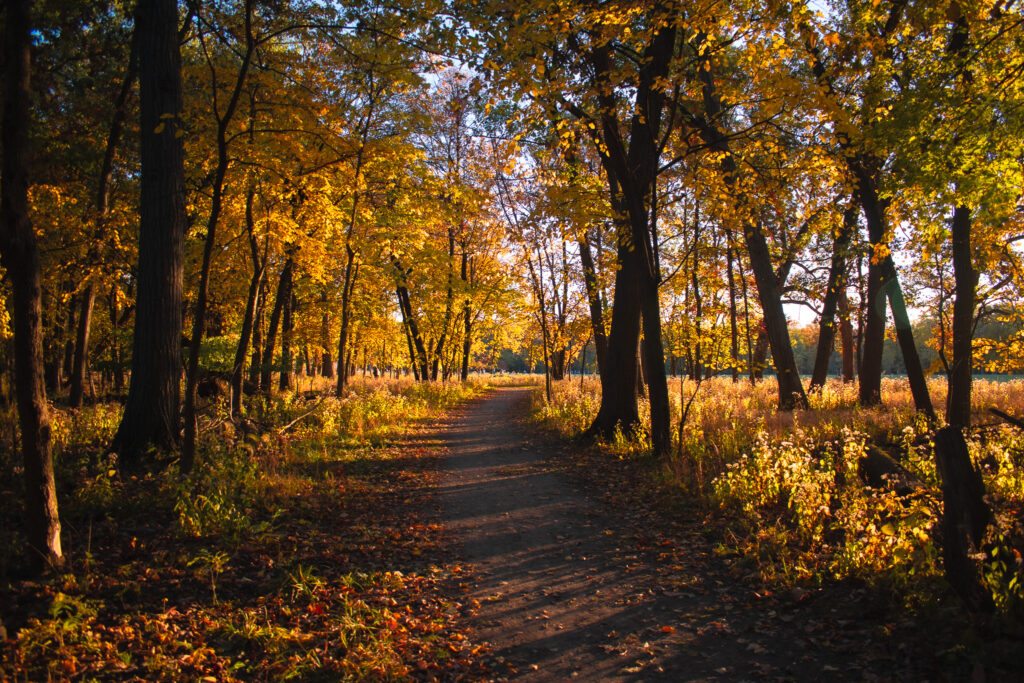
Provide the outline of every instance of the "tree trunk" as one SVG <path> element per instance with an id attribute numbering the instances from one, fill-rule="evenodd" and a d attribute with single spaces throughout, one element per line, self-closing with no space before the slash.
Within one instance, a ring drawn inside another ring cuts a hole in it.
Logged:
<path id="1" fill-rule="evenodd" d="M 358 266 L 355 262 L 355 252 L 347 242 L 346 247 L 346 262 L 342 294 L 341 313 L 338 348 L 339 369 L 336 386 L 336 397 L 343 398 L 348 381 L 348 374 L 343 365 L 349 352 L 349 332 L 351 313 L 351 299 L 358 273 Z M 349 230 L 350 240 L 355 218 L 354 211 Z M 354 201 L 358 200 L 358 195 Z"/>
<path id="2" fill-rule="evenodd" d="M 461 371 L 461 380 L 464 382 L 468 380 L 470 357 L 472 346 L 472 315 L 470 299 L 466 298 L 463 311 L 464 326 L 463 335 L 463 349 Z"/>
<path id="3" fill-rule="evenodd" d="M 228 128 L 237 108 L 255 47 L 251 29 L 252 12 L 254 0 L 246 0 L 243 13 L 246 47 L 227 106 L 222 115 L 214 109 L 217 122 L 216 136 L 217 162 L 213 176 L 211 207 L 207 222 L 197 295 L 194 311 L 186 378 L 186 388 L 183 414 L 184 436 L 180 465 L 181 471 L 186 474 L 191 471 L 196 453 L 197 425 L 196 403 L 200 352 L 205 326 L 208 299 L 209 281 L 217 230 L 224 200 L 224 181 L 230 161 L 228 154 Z"/>
<path id="4" fill-rule="evenodd" d="M 773 268 L 766 238 L 758 221 L 750 215 L 744 219 L 743 234 L 763 313 L 766 333 L 777 375 L 778 387 L 778 409 L 784 411 L 807 407 L 807 400 L 796 364 L 781 298 L 780 281 Z M 701 127 L 700 132 L 711 149 L 724 154 L 720 163 L 726 184 L 733 194 L 733 200 L 742 213 L 748 209 L 746 196 L 736 186 L 737 165 L 730 149 L 729 140 L 716 124 L 723 112 L 709 64 L 705 63 L 699 72 L 703 82 L 703 101 L 708 118 Z"/>
<path id="5" fill-rule="evenodd" d="M 970 234 L 971 222 L 971 209 L 959 205 L 955 210 L 952 222 L 952 259 L 954 271 L 955 287 L 952 328 L 953 338 L 953 358 L 948 378 L 948 392 L 946 420 L 949 425 L 965 428 L 969 427 L 971 420 L 972 344 L 976 291 L 979 275 L 973 265 Z"/>
<path id="6" fill-rule="evenodd" d="M 328 303 L 327 291 L 322 291 L 320 300 L 323 310 L 321 321 L 320 337 L 321 357 L 321 375 L 326 378 L 334 378 L 334 368 L 330 348 L 330 332 Z"/>
<path id="7" fill-rule="evenodd" d="M 731 372 L 732 380 L 736 384 L 739 380 L 739 342 L 737 309 L 733 249 L 731 244 L 732 238 L 730 233 L 728 237 L 729 243 L 726 250 L 729 297 L 730 345 Z"/>
<path id="8" fill-rule="evenodd" d="M 865 300 L 866 312 L 861 341 L 861 360 L 859 368 L 859 403 L 863 406 L 873 406 L 881 403 L 881 380 L 885 322 L 885 303 L 880 266 L 872 257 L 868 264 L 867 287 Z"/>
<path id="9" fill-rule="evenodd" d="M 597 278 L 597 273 L 591 251 L 588 235 L 584 235 L 578 242 L 584 281 L 590 313 L 592 335 L 594 340 L 596 361 L 599 375 L 603 373 L 607 351 L 607 340 L 605 332 L 604 313 L 604 304 L 602 300 Z"/>
<path id="10" fill-rule="evenodd" d="M 405 285 L 401 284 L 396 289 L 402 315 L 414 349 L 413 360 L 414 369 L 418 368 L 417 375 L 418 381 L 428 381 L 429 377 L 426 349 L 413 313 L 408 290 Z"/>
<path id="11" fill-rule="evenodd" d="M 138 465 L 150 446 L 170 450 L 179 444 L 179 408 L 181 368 L 183 249 L 186 222 L 183 153 L 181 130 L 182 88 L 176 0 L 143 0 L 137 6 L 135 23 L 138 43 L 141 150 L 141 180 L 138 281 L 131 381 L 124 413 L 112 447 L 129 466 Z"/>
<path id="12" fill-rule="evenodd" d="M 255 223 L 253 213 L 255 189 L 251 184 L 246 195 L 245 222 L 250 245 L 250 252 L 253 263 L 253 271 L 250 281 L 238 344 L 234 358 L 230 383 L 230 392 L 229 415 L 231 419 L 238 419 L 242 414 L 242 402 L 244 374 L 243 370 L 245 360 L 253 334 L 265 272 L 266 255 L 260 255 L 255 233 Z M 258 346 L 259 340 L 253 345 Z"/>
<path id="13" fill-rule="evenodd" d="M 241 418 L 245 359 L 253 333 L 256 311 L 265 269 L 262 263 L 257 265 L 250 281 L 240 335 L 233 363 L 230 387 L 230 403 L 229 414 L 232 419 Z"/>
<path id="14" fill-rule="evenodd" d="M 277 334 L 286 297 L 290 295 L 290 284 L 293 261 L 289 255 L 280 274 L 273 307 L 262 354 L 262 363 L 259 390 L 268 396 L 273 392 L 272 379 L 274 354 Z"/>
<path id="15" fill-rule="evenodd" d="M 849 302 L 845 288 L 840 288 L 837 303 L 839 319 L 842 356 L 842 377 L 844 383 L 854 382 L 855 378 L 855 355 L 854 338 L 850 314 Z"/>
<path id="16" fill-rule="evenodd" d="M 851 204 L 844 213 L 842 225 L 834 241 L 830 267 L 819 328 L 819 335 L 810 387 L 811 391 L 822 388 L 827 378 L 828 369 L 835 339 L 835 319 L 841 289 L 846 287 L 846 259 L 853 233 L 856 227 L 857 213 L 855 205 Z"/>
<path id="17" fill-rule="evenodd" d="M 283 304 L 281 332 L 281 369 L 279 381 L 279 390 L 284 391 L 292 389 L 292 374 L 294 362 L 292 353 L 293 319 L 294 298 L 291 273 L 290 272 Z"/>
<path id="18" fill-rule="evenodd" d="M 31 0 L 8 0 L 4 27 L 4 48 L 3 111 L 0 123 L 0 255 L 10 284 L 16 390 L 25 486 L 25 517 L 29 565 L 36 573 L 47 566 L 56 567 L 63 563 L 53 464 L 50 419 L 44 387 L 40 258 L 34 230 L 29 216 L 27 167 L 29 158 L 31 42 Z"/>
<path id="19" fill-rule="evenodd" d="M 618 258 L 620 267 L 616 270 L 612 307 L 612 320 L 608 337 L 608 346 L 603 369 L 600 375 L 602 394 L 599 412 L 589 429 L 587 433 L 609 437 L 619 430 L 628 435 L 640 421 L 636 398 L 638 367 L 636 351 L 639 337 L 640 311 L 636 303 L 639 297 L 636 266 L 629 254 L 627 226 L 617 219 L 616 225 L 619 236 Z"/>
<path id="20" fill-rule="evenodd" d="M 81 295 L 81 307 L 79 312 L 74 355 L 69 394 L 69 405 L 73 408 L 80 408 L 83 401 L 85 376 L 87 369 L 89 339 L 92 313 L 95 301 L 95 285 L 89 283 Z"/>
<path id="21" fill-rule="evenodd" d="M 620 123 L 615 119 L 611 87 L 612 74 L 610 49 L 606 46 L 592 53 L 591 60 L 599 79 L 598 85 L 607 90 L 598 97 L 604 109 L 601 128 L 605 147 L 601 155 L 611 193 L 612 208 L 615 212 L 619 267 L 616 277 L 611 333 L 608 340 L 608 382 L 602 375 L 602 403 L 597 417 L 588 431 L 609 434 L 619 427 L 626 433 L 639 422 L 635 393 L 637 378 L 636 352 L 642 311 L 644 330 L 644 356 L 648 372 L 651 409 L 651 440 L 654 456 L 668 456 L 671 437 L 658 290 L 660 275 L 657 230 L 657 193 L 665 94 L 659 82 L 666 77 L 676 44 L 677 28 L 666 22 L 651 37 L 638 70 L 636 85 L 636 114 L 630 120 L 628 149 L 623 148 Z"/>
<path id="22" fill-rule="evenodd" d="M 262 372 L 263 358 L 262 352 L 263 346 L 263 331 L 266 303 L 266 267 L 264 264 L 264 275 L 259 284 L 259 291 L 257 295 L 257 304 L 253 324 L 252 351 L 249 369 L 249 380 L 253 391 L 259 391 Z"/>
<path id="23" fill-rule="evenodd" d="M 110 183 L 113 171 L 114 158 L 119 144 L 125 121 L 129 96 L 138 71 L 137 40 L 133 35 L 129 54 L 127 70 L 116 100 L 97 184 L 96 205 L 97 213 L 95 233 L 93 237 L 94 246 L 90 246 L 90 258 L 98 259 L 95 246 L 105 238 L 106 221 L 110 205 Z M 73 365 L 70 381 L 69 402 L 72 408 L 81 407 L 88 362 L 88 349 L 91 330 L 91 318 L 96 296 L 96 284 L 90 281 L 83 292 L 76 336 Z"/>
<path id="24" fill-rule="evenodd" d="M 983 480 L 971 461 L 965 440 L 959 427 L 947 426 L 937 432 L 934 439 L 936 463 L 940 475 L 944 506 L 942 519 L 944 568 L 947 579 L 971 610 L 991 612 L 993 608 L 991 597 L 980 581 L 974 564 L 970 557 L 981 549 L 991 517 L 986 501 Z"/>

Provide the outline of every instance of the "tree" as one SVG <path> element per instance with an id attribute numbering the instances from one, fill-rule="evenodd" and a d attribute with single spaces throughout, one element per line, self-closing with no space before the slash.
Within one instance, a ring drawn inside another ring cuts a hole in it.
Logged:
<path id="1" fill-rule="evenodd" d="M 30 121 L 31 27 L 31 0 L 10 0 L 6 5 L 4 33 L 3 113 L 0 122 L 0 141 L 2 148 L 0 174 L 0 257 L 12 286 L 15 380 L 25 481 L 25 513 L 30 565 L 37 571 L 46 566 L 59 566 L 63 560 L 53 462 L 49 413 L 43 379 L 40 258 L 34 231 L 29 214 L 27 163 Z"/>
<path id="2" fill-rule="evenodd" d="M 127 466 L 137 466 L 149 447 L 174 450 L 180 441 L 179 410 L 181 367 L 183 248 L 186 223 L 181 111 L 182 95 L 177 0 L 140 0 L 135 14 L 139 60 L 141 161 L 138 284 L 129 394 L 112 449 L 120 454 Z"/>

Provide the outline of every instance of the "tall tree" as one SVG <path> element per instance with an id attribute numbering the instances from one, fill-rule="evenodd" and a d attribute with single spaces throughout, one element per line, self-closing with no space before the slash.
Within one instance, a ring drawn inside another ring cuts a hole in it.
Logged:
<path id="1" fill-rule="evenodd" d="M 177 0 L 139 0 L 135 18 L 139 64 L 141 160 L 138 283 L 131 380 L 125 409 L 112 448 L 131 466 L 138 466 L 144 453 L 153 446 L 171 451 L 180 443 L 179 414 L 181 367 L 183 250 L 186 221 L 185 207 L 181 66 Z"/>
<path id="2" fill-rule="evenodd" d="M 36 239 L 29 212 L 28 145 L 30 124 L 31 24 L 31 0 L 9 0 L 6 4 L 4 43 L 3 112 L 0 122 L 0 141 L 2 148 L 0 174 L 0 257 L 12 286 L 15 380 L 25 481 L 25 514 L 30 566 L 36 570 L 61 564 L 63 560 L 52 454 L 50 419 L 43 378 L 40 257 Z"/>

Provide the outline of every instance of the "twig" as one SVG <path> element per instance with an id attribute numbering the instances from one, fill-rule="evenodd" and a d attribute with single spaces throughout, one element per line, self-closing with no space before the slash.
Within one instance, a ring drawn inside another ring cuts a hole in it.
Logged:
<path id="1" fill-rule="evenodd" d="M 316 411 L 324 401 L 326 397 L 321 397 L 319 401 L 314 405 L 312 409 L 301 415 L 282 427 L 277 433 L 279 436 L 285 433 L 296 424 Z"/>
<path id="2" fill-rule="evenodd" d="M 993 407 L 989 409 L 991 413 L 997 416 L 1019 428 L 1024 429 L 1024 420 L 1013 416 L 999 409 Z"/>

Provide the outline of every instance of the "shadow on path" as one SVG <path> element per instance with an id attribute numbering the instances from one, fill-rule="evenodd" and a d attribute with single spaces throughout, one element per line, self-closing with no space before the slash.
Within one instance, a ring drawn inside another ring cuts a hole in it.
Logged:
<path id="1" fill-rule="evenodd" d="M 468 407 L 447 430 L 449 454 L 440 494 L 448 529 L 461 545 L 462 557 L 476 570 L 466 600 L 481 603 L 473 625 L 478 638 L 492 645 L 491 669 L 496 679 L 539 680 L 806 680 L 868 680 L 887 670 L 884 651 L 877 657 L 831 641 L 830 628 L 842 629 L 842 618 L 802 623 L 797 614 L 777 611 L 778 603 L 760 604 L 754 590 L 729 579 L 695 528 L 692 552 L 668 557 L 638 546 L 623 522 L 590 502 L 560 474 L 541 467 L 542 455 L 527 439 L 523 419 L 530 389 L 502 389 Z"/>

